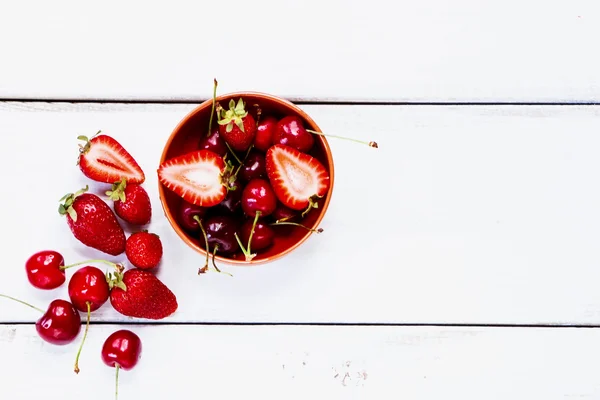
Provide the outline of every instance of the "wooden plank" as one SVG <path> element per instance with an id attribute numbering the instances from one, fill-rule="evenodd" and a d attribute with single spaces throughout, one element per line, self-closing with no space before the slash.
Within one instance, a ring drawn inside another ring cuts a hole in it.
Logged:
<path id="1" fill-rule="evenodd" d="M 594 0 L 576 0 L 560 2 L 508 0 L 500 2 L 426 0 L 390 2 L 385 0 L 370 1 L 312 0 L 289 2 L 232 0 L 226 3 L 174 0 L 167 6 L 138 0 L 126 2 L 108 0 L 99 5 L 83 5 L 75 0 L 41 1 L 30 0 L 3 4 L 0 8 L 0 98 L 57 99 L 122 99 L 196 100 L 210 98 L 214 76 L 221 82 L 221 92 L 248 90 L 267 92 L 295 99 L 347 101 L 412 101 L 475 102 L 482 101 L 577 102 L 600 101 L 600 60 L 593 50 L 600 33 L 598 3 Z"/>
<path id="2" fill-rule="evenodd" d="M 597 398 L 600 394 L 596 371 L 599 366 L 596 348 L 600 333 L 597 329 L 483 329 L 351 327 L 236 326 L 136 326 L 132 328 L 143 341 L 142 357 L 136 369 L 120 373 L 120 399 L 151 398 L 188 398 L 215 397 L 229 399 L 258 394 L 265 399 L 301 399 L 317 395 L 332 399 L 382 398 L 438 399 L 444 397 L 467 399 L 543 399 Z M 62 347 L 52 347 L 37 337 L 33 326 L 6 326 L 0 326 L 0 353 L 3 357 L 0 369 L 3 379 L 0 391 L 2 398 L 34 399 L 42 396 L 50 400 L 79 399 L 82 395 L 91 400 L 113 398 L 114 370 L 105 366 L 100 359 L 101 346 L 106 337 L 122 327 L 116 325 L 92 326 L 80 362 L 81 372 L 76 376 L 72 371 L 73 361 L 78 343 Z"/>
<path id="3" fill-rule="evenodd" d="M 6 236 L 0 292 L 11 294 L 44 307 L 53 297 L 67 297 L 66 288 L 42 293 L 31 288 L 25 278 L 23 264 L 30 254 L 45 247 L 61 250 L 69 263 L 97 257 L 99 252 L 84 247 L 72 237 L 64 220 L 57 214 L 58 198 L 89 183 L 76 167 L 77 135 L 94 133 L 99 129 L 114 136 L 133 153 L 147 174 L 146 186 L 156 212 L 149 229 L 161 235 L 165 248 L 164 261 L 157 275 L 179 296 L 180 309 L 167 321 L 302 322 L 363 322 L 599 324 L 600 320 L 599 264 L 600 188 L 594 183 L 600 166 L 597 149 L 600 144 L 600 108 L 544 106 L 518 107 L 350 106 L 304 106 L 325 132 L 379 141 L 380 148 L 376 150 L 340 140 L 330 140 L 336 165 L 335 189 L 328 213 L 321 225 L 325 232 L 312 238 L 282 261 L 250 268 L 224 266 L 234 277 L 212 274 L 196 276 L 203 259 L 179 240 L 161 212 L 155 173 L 163 145 L 175 125 L 193 105 L 159 105 L 0 103 L 0 169 L 3 173 L 3 199 L 0 216 Z M 19 305 L 1 301 L 0 321 L 35 321 L 36 313 Z M 108 305 L 96 312 L 95 320 L 120 321 L 124 319 Z M 106 186 L 92 185 L 92 190 L 102 194 Z"/>

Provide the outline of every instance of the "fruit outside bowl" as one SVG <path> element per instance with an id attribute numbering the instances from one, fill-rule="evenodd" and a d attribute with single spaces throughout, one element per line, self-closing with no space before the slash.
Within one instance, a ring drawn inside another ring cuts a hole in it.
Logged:
<path id="1" fill-rule="evenodd" d="M 212 107 L 212 98 L 198 106 L 182 119 L 170 136 L 165 145 L 158 165 L 169 159 L 198 149 L 198 144 L 202 134 L 206 136 Z M 244 99 L 248 111 L 253 112 L 257 104 L 260 108 L 263 116 L 272 115 L 278 119 L 290 115 L 298 116 L 304 121 L 305 128 L 320 132 L 320 128 L 308 114 L 289 101 L 272 95 L 255 92 L 236 92 L 222 95 L 216 97 L 216 101 L 226 108 L 231 98 L 237 102 L 240 97 Z M 298 226 L 280 226 L 285 235 L 276 234 L 273 244 L 269 248 L 257 252 L 256 256 L 250 261 L 246 261 L 244 254 L 240 251 L 232 256 L 215 255 L 215 259 L 226 263 L 242 265 L 266 263 L 279 259 L 296 249 L 314 233 Z M 308 228 L 317 229 L 327 210 L 331 197 L 334 185 L 334 164 L 330 148 L 325 137 L 320 135 L 314 135 L 314 145 L 308 153 L 320 161 L 329 173 L 330 183 L 327 193 L 319 202 L 319 208 L 313 208 L 300 222 Z M 178 195 L 166 188 L 159 181 L 159 195 L 162 207 L 170 224 L 177 234 L 186 244 L 199 253 L 206 256 L 202 234 L 191 234 L 183 229 L 176 216 L 182 200 Z M 213 117 L 213 127 L 217 125 L 216 117 Z"/>

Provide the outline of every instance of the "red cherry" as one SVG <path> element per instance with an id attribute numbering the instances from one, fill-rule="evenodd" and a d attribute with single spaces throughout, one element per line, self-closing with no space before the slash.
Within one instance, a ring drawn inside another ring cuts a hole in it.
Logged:
<path id="1" fill-rule="evenodd" d="M 254 141 L 254 147 L 264 152 L 266 152 L 273 144 L 275 130 L 277 124 L 277 120 L 272 116 L 268 116 L 261 121 L 260 121 L 257 127 L 256 131 L 256 135 Z"/>
<path id="2" fill-rule="evenodd" d="M 281 119 L 277 124 L 274 136 L 274 143 L 277 143 L 290 146 L 302 152 L 308 152 L 313 147 L 314 143 L 313 135 L 304 128 L 302 120 L 296 116 L 288 116 Z"/>
<path id="3" fill-rule="evenodd" d="M 277 199 L 271 186 L 267 180 L 263 179 L 254 179 L 249 182 L 244 189 L 242 195 L 242 208 L 245 214 L 251 217 L 255 216 L 257 211 L 260 211 L 262 217 L 268 216 L 275 210 L 277 203 Z"/>
<path id="4" fill-rule="evenodd" d="M 115 393 L 118 398 L 118 378 L 120 369 L 129 370 L 136 366 L 141 356 L 142 348 L 142 344 L 139 336 L 129 330 L 120 330 L 111 334 L 105 341 L 102 348 L 101 355 L 103 361 L 107 366 L 116 368 L 116 388 Z"/>
<path id="5" fill-rule="evenodd" d="M 211 130 L 210 135 L 202 134 L 199 143 L 199 149 L 204 149 L 209 150 L 217 154 L 222 157 L 226 154 L 228 150 L 224 140 L 220 134 L 218 126 Z"/>
<path id="6" fill-rule="evenodd" d="M 298 214 L 298 212 L 286 206 L 279 202 L 278 202 L 276 207 L 272 214 L 273 219 L 275 219 L 275 221 L 286 221 L 295 218 Z"/>
<path id="7" fill-rule="evenodd" d="M 41 338 L 50 343 L 57 345 L 65 345 L 70 343 L 76 338 L 80 331 L 81 327 L 81 320 L 80 315 L 73 305 L 67 300 L 57 299 L 51 302 L 47 310 L 43 315 L 36 323 L 36 330 Z"/>
<path id="8" fill-rule="evenodd" d="M 69 296 L 76 309 L 83 312 L 88 312 L 88 304 L 91 313 L 101 307 L 108 299 L 110 291 L 106 276 L 99 268 L 91 266 L 85 266 L 75 272 L 69 281 L 68 290 Z"/>
<path id="9" fill-rule="evenodd" d="M 177 219 L 182 226 L 185 230 L 191 233 L 201 231 L 197 221 L 193 217 L 197 216 L 202 219 L 206 213 L 207 209 L 203 207 L 190 203 L 182 199 L 181 203 L 179 207 L 178 212 Z"/>
<path id="10" fill-rule="evenodd" d="M 65 271 L 59 267 L 64 266 L 64 257 L 58 252 L 51 250 L 44 250 L 34 254 L 26 261 L 25 268 L 29 282 L 36 288 L 47 290 L 54 289 L 62 285 L 65 281 Z"/>
<path id="11" fill-rule="evenodd" d="M 240 176 L 243 180 L 247 182 L 253 179 L 265 178 L 267 177 L 266 166 L 266 160 L 265 155 L 256 150 L 252 149 L 247 156 L 239 172 Z"/>
<path id="12" fill-rule="evenodd" d="M 243 223 L 240 229 L 240 238 L 243 243 L 250 243 L 249 248 L 254 251 L 258 250 L 262 250 L 270 246 L 273 242 L 275 234 L 273 229 L 265 222 L 260 220 L 256 222 L 253 233 L 252 234 L 253 220 L 248 219 Z M 253 238 L 250 240 L 250 235 Z"/>

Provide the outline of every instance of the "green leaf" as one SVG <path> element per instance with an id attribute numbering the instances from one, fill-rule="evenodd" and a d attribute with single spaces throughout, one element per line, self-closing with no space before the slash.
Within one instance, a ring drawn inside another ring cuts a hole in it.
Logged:
<path id="1" fill-rule="evenodd" d="M 220 119 L 222 120 L 217 121 L 219 125 L 226 125 L 230 122 L 224 119 Z"/>
<path id="2" fill-rule="evenodd" d="M 78 221 L 77 220 L 77 214 L 75 210 L 71 207 L 68 207 L 66 210 L 69 215 L 73 221 L 74 222 Z"/>
<path id="3" fill-rule="evenodd" d="M 244 125 L 242 120 L 238 120 L 237 122 L 236 120 L 236 124 L 241 131 L 245 133 Z"/>
<path id="4" fill-rule="evenodd" d="M 229 122 L 226 128 L 226 132 L 228 132 L 228 133 L 232 131 L 233 127 L 233 122 Z"/>
<path id="5" fill-rule="evenodd" d="M 62 215 L 66 214 L 66 209 L 63 204 L 60 204 L 58 210 L 59 214 Z"/>
<path id="6" fill-rule="evenodd" d="M 119 192 L 119 198 L 121 202 L 125 202 L 126 201 L 126 197 L 124 192 Z"/>
<path id="7" fill-rule="evenodd" d="M 229 102 L 229 106 L 230 110 L 236 109 L 235 108 L 235 102 L 232 98 Z"/>
<path id="8" fill-rule="evenodd" d="M 88 137 L 84 135 L 81 135 L 76 138 L 79 140 L 85 141 L 87 142 L 89 141 Z"/>
<path id="9" fill-rule="evenodd" d="M 236 114 L 241 113 L 239 112 L 243 113 L 245 112 L 244 107 L 244 103 L 241 97 L 238 101 L 237 105 L 235 106 L 235 110 Z"/>
<path id="10" fill-rule="evenodd" d="M 125 291 L 127 291 L 127 287 L 126 286 L 122 280 L 120 280 L 116 283 L 116 287 L 117 287 Z"/>

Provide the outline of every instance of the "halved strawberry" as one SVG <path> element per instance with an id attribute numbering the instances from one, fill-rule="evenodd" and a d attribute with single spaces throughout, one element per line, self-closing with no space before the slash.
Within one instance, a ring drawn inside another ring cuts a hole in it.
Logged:
<path id="1" fill-rule="evenodd" d="M 209 150 L 197 150 L 165 161 L 159 166 L 158 173 L 158 177 L 160 182 L 188 202 L 203 207 L 211 207 L 221 202 L 225 197 L 227 193 L 227 188 L 222 182 L 222 174 L 225 169 L 225 163 L 222 158 L 215 153 Z"/>
<path id="2" fill-rule="evenodd" d="M 142 170 L 131 154 L 124 149 L 122 145 L 113 138 L 107 135 L 97 135 L 101 132 L 99 132 L 89 140 L 86 136 L 79 136 L 78 139 L 85 141 L 85 145 L 80 145 L 80 154 L 78 160 L 79 167 L 85 176 L 95 181 L 107 183 L 113 183 L 124 179 L 129 183 L 135 183 L 139 184 L 145 182 L 145 176 Z"/>
<path id="3" fill-rule="evenodd" d="M 266 170 L 273 189 L 278 200 L 289 208 L 296 210 L 306 209 L 306 212 L 316 205 L 316 200 L 323 197 L 329 189 L 330 177 L 324 166 L 315 158 L 286 145 L 277 144 L 270 147 L 266 155 Z"/>

